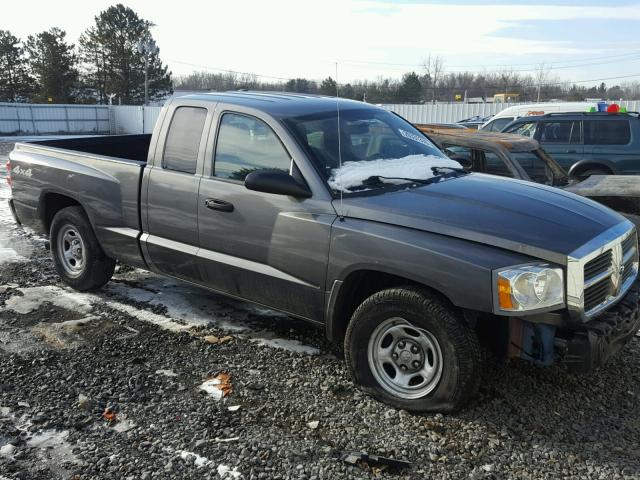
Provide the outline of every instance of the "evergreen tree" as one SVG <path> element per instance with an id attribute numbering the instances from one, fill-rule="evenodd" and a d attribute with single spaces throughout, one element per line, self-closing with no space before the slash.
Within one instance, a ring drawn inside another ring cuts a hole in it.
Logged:
<path id="1" fill-rule="evenodd" d="M 76 58 L 73 45 L 65 42 L 66 32 L 57 27 L 33 36 L 29 36 L 25 45 L 25 49 L 28 55 L 28 62 L 31 73 L 35 79 L 33 101 L 37 103 L 42 102 L 67 103 L 73 102 L 78 73 L 76 69 Z"/>
<path id="2" fill-rule="evenodd" d="M 16 37 L 6 30 L 0 30 L 0 101 L 9 102 L 28 101 L 31 90 L 31 82 L 28 74 L 26 61 L 23 55 L 23 49 L 20 45 L 20 40 Z"/>
<path id="3" fill-rule="evenodd" d="M 148 58 L 148 80 L 150 100 L 160 99 L 173 92 L 170 73 L 160 59 L 158 49 L 146 52 L 140 50 L 139 46 L 141 42 L 147 43 L 153 40 L 150 30 L 152 23 L 139 17 L 133 10 L 121 4 L 110 7 L 95 17 L 95 25 L 87 29 L 80 37 L 80 57 L 85 68 L 83 77 L 86 87 L 90 89 L 100 103 L 107 103 L 109 95 L 114 95 L 114 101 L 126 104 L 140 104 L 144 102 L 144 88 L 145 54 Z"/>
<path id="4" fill-rule="evenodd" d="M 322 95 L 332 96 L 336 96 L 337 90 L 336 91 L 337 86 L 336 82 L 333 78 L 329 76 L 321 82 L 320 86 L 319 91 Z"/>
<path id="5" fill-rule="evenodd" d="M 406 102 L 417 103 L 421 101 L 422 85 L 418 76 L 414 71 L 403 75 L 402 81 L 398 91 L 398 96 L 401 102 Z"/>

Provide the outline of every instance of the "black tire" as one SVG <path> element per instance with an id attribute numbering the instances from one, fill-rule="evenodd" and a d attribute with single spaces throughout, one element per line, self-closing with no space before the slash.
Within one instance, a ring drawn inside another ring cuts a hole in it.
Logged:
<path id="1" fill-rule="evenodd" d="M 62 209 L 54 216 L 50 230 L 50 246 L 55 268 L 64 281 L 73 288 L 80 291 L 86 291 L 98 289 L 105 285 L 113 275 L 116 261 L 107 257 L 99 244 L 86 214 L 81 207 L 74 206 Z M 77 265 L 78 271 L 70 274 L 68 263 L 65 259 L 60 247 L 64 248 L 65 243 L 60 237 L 60 233 L 67 231 L 73 232 L 81 242 L 82 263 Z"/>
<path id="2" fill-rule="evenodd" d="M 466 404 L 476 393 L 480 385 L 481 373 L 481 352 L 475 332 L 466 324 L 461 314 L 444 299 L 433 293 L 416 287 L 408 286 L 380 291 L 366 299 L 355 311 L 348 326 L 345 338 L 345 360 L 355 381 L 368 393 L 377 399 L 394 407 L 416 412 L 449 412 L 457 410 Z M 407 399 L 389 392 L 376 378 L 369 362 L 369 342 L 379 326 L 393 318 L 399 318 L 407 320 L 413 326 L 428 332 L 437 340 L 442 367 L 438 382 L 430 392 L 418 398 Z"/>

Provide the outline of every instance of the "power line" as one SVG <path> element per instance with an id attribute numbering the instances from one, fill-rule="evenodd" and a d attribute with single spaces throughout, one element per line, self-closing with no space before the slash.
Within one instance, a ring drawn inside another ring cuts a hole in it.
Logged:
<path id="1" fill-rule="evenodd" d="M 579 62 L 587 62 L 604 59 L 609 60 L 615 58 L 620 58 L 639 55 L 640 51 L 635 51 L 623 54 L 610 55 L 569 60 L 562 60 L 538 62 L 503 64 L 477 65 L 451 65 L 450 68 L 468 68 L 479 69 L 488 67 L 493 68 L 508 68 L 516 66 L 538 66 L 543 63 L 551 66 L 569 64 Z M 421 68 L 425 65 L 419 63 L 401 63 L 379 62 L 360 60 L 344 60 L 339 63 L 348 64 L 376 65 L 383 66 L 400 67 Z M 569 65 L 564 68 L 571 68 Z M 552 67 L 556 69 L 561 67 Z"/>
<path id="2" fill-rule="evenodd" d="M 616 63 L 623 61 L 630 62 L 640 60 L 640 51 L 632 54 L 625 54 L 621 61 L 620 56 L 616 56 L 604 57 L 608 59 L 601 62 L 595 62 L 578 64 L 553 66 L 555 64 L 543 62 L 539 63 L 537 68 L 519 69 L 514 69 L 509 66 L 501 70 L 485 70 L 483 66 L 470 67 L 465 70 L 453 70 L 446 68 L 444 69 L 450 73 L 466 73 L 475 68 L 477 73 L 502 73 L 506 71 L 517 73 L 526 73 L 537 72 L 541 70 L 554 70 L 567 69 Z M 362 65 L 379 65 L 383 66 L 389 64 L 374 62 L 364 62 L 353 61 L 355 62 L 344 62 L 353 66 Z M 390 68 L 399 71 L 406 71 L 405 67 L 396 66 Z M 406 65 L 415 68 L 424 68 L 424 65 L 410 64 Z"/>

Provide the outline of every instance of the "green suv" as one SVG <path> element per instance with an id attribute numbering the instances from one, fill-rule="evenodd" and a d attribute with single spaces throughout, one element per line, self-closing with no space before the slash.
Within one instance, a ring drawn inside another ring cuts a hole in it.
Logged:
<path id="1" fill-rule="evenodd" d="M 640 120 L 638 112 L 626 113 L 586 112 L 582 113 L 554 113 L 537 116 L 521 117 L 507 125 L 502 131 L 506 133 L 520 134 L 537 140 L 549 154 L 573 176 L 606 175 L 610 174 L 633 175 L 640 174 Z"/>

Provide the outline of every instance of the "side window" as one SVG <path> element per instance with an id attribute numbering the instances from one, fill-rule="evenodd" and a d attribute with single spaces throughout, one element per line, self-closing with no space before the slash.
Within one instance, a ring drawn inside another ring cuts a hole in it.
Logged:
<path id="1" fill-rule="evenodd" d="M 175 110 L 172 118 L 167 135 L 163 156 L 162 167 L 166 169 L 187 173 L 194 174 L 196 170 L 196 166 L 199 148 L 207 114 L 206 108 L 190 107 L 180 107 Z"/>
<path id="2" fill-rule="evenodd" d="M 630 140 L 630 126 L 628 120 L 585 120 L 584 124 L 585 130 L 585 144 L 594 145 L 621 145 L 628 144 Z"/>
<path id="3" fill-rule="evenodd" d="M 484 130 L 501 132 L 504 127 L 505 127 L 514 120 L 514 117 L 502 117 L 490 122 Z"/>
<path id="4" fill-rule="evenodd" d="M 507 133 L 517 134 L 533 138 L 535 133 L 536 127 L 536 123 L 532 122 L 528 122 L 524 123 L 519 123 L 504 131 Z"/>
<path id="5" fill-rule="evenodd" d="M 495 175 L 507 177 L 513 177 L 513 175 L 506 165 L 504 161 L 497 155 L 491 152 L 483 151 L 484 159 L 485 157 L 486 168 L 485 173 Z"/>
<path id="6" fill-rule="evenodd" d="M 539 183 L 542 183 L 550 185 L 553 183 L 553 176 L 552 172 L 546 163 L 537 152 L 533 151 L 534 152 L 515 152 L 511 153 L 511 157 L 523 168 L 532 181 Z"/>
<path id="7" fill-rule="evenodd" d="M 550 144 L 554 143 L 561 144 L 580 143 L 580 121 L 553 121 L 551 122 L 542 122 L 540 126 L 540 131 L 539 142 L 545 144 Z"/>
<path id="8" fill-rule="evenodd" d="M 218 177 L 241 181 L 251 172 L 263 169 L 274 169 L 289 172 L 291 159 L 278 138 L 267 124 L 255 118 L 238 114 L 227 113 L 223 115 L 219 129 L 214 162 L 214 175 Z"/>

